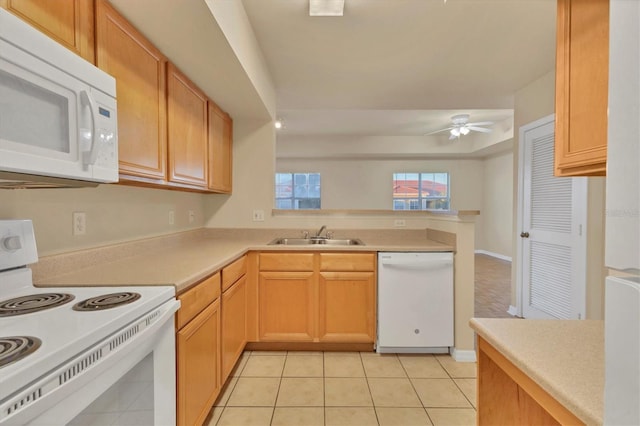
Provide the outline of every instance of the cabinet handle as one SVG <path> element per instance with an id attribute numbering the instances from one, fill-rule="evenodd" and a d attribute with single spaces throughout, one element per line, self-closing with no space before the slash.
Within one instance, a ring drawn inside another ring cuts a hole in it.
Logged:
<path id="1" fill-rule="evenodd" d="M 521 232 L 520 235 L 523 238 L 529 238 L 529 233 L 527 232 Z"/>

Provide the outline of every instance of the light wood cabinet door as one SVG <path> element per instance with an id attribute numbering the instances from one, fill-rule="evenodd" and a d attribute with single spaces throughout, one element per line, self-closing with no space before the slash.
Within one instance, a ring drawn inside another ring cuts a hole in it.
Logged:
<path id="1" fill-rule="evenodd" d="M 216 106 L 213 102 L 209 101 L 209 121 L 208 125 L 209 145 L 209 155 L 208 159 L 209 171 L 209 189 L 219 193 L 232 193 L 232 148 L 233 134 L 231 117 Z"/>
<path id="2" fill-rule="evenodd" d="M 358 342 L 367 343 L 375 341 L 376 333 L 375 272 L 320 272 L 319 285 L 319 315 L 318 336 L 320 341 L 327 342 Z"/>
<path id="3" fill-rule="evenodd" d="M 203 423 L 219 393 L 221 387 L 219 357 L 220 327 L 220 301 L 216 300 L 177 333 L 177 417 L 179 425 L 194 425 Z"/>
<path id="4" fill-rule="evenodd" d="M 315 276 L 313 272 L 260 272 L 258 293 L 259 303 L 259 341 L 313 341 L 315 336 L 316 300 L 316 293 Z"/>
<path id="5" fill-rule="evenodd" d="M 127 180 L 138 177 L 164 181 L 166 177 L 166 58 L 146 39 L 104 0 L 97 0 L 96 5 L 96 65 L 117 79 L 117 84 L 119 164 L 121 179 Z"/>
<path id="6" fill-rule="evenodd" d="M 207 104 L 207 99 L 203 92 L 172 64 L 168 62 L 167 69 L 167 93 L 168 155 L 169 159 L 168 178 L 169 182 L 206 189 L 208 185 L 208 172 L 207 161 L 208 157 Z"/>
<path id="7" fill-rule="evenodd" d="M 555 161 L 555 175 L 560 176 L 586 176 L 605 175 L 606 165 L 608 89 L 609 23 L 609 0 L 557 0 L 556 96 Z"/>
<path id="8" fill-rule="evenodd" d="M 95 64 L 94 51 L 94 4 L 92 0 L 0 0 L 0 7 L 6 9 L 58 42 L 90 62 Z"/>
<path id="9" fill-rule="evenodd" d="M 243 351 L 247 341 L 246 327 L 247 311 L 246 313 L 247 301 L 247 281 L 245 275 L 227 290 L 222 295 L 222 371 L 222 382 L 226 381 L 234 366 Z"/>

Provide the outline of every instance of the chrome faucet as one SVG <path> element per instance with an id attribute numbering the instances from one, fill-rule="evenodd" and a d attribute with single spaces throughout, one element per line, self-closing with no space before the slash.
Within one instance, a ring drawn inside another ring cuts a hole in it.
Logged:
<path id="1" fill-rule="evenodd" d="M 316 238 L 320 237 L 321 233 L 325 230 L 326 230 L 326 225 L 322 225 L 322 226 L 318 231 L 315 236 Z"/>

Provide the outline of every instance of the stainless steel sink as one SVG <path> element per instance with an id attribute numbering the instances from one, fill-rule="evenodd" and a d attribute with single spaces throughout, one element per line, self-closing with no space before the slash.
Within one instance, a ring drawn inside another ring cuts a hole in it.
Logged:
<path id="1" fill-rule="evenodd" d="M 336 239 L 322 238 L 312 237 L 307 239 L 303 238 L 277 238 L 268 243 L 268 245 L 319 245 L 340 246 L 365 245 L 360 239 Z"/>

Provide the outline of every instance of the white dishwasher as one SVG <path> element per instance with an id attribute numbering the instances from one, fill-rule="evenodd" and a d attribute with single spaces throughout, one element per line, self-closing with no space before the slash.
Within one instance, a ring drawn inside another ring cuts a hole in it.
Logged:
<path id="1" fill-rule="evenodd" d="M 377 353 L 447 353 L 454 344 L 454 300 L 453 277 L 453 252 L 379 252 L 378 257 L 378 328 Z"/>

